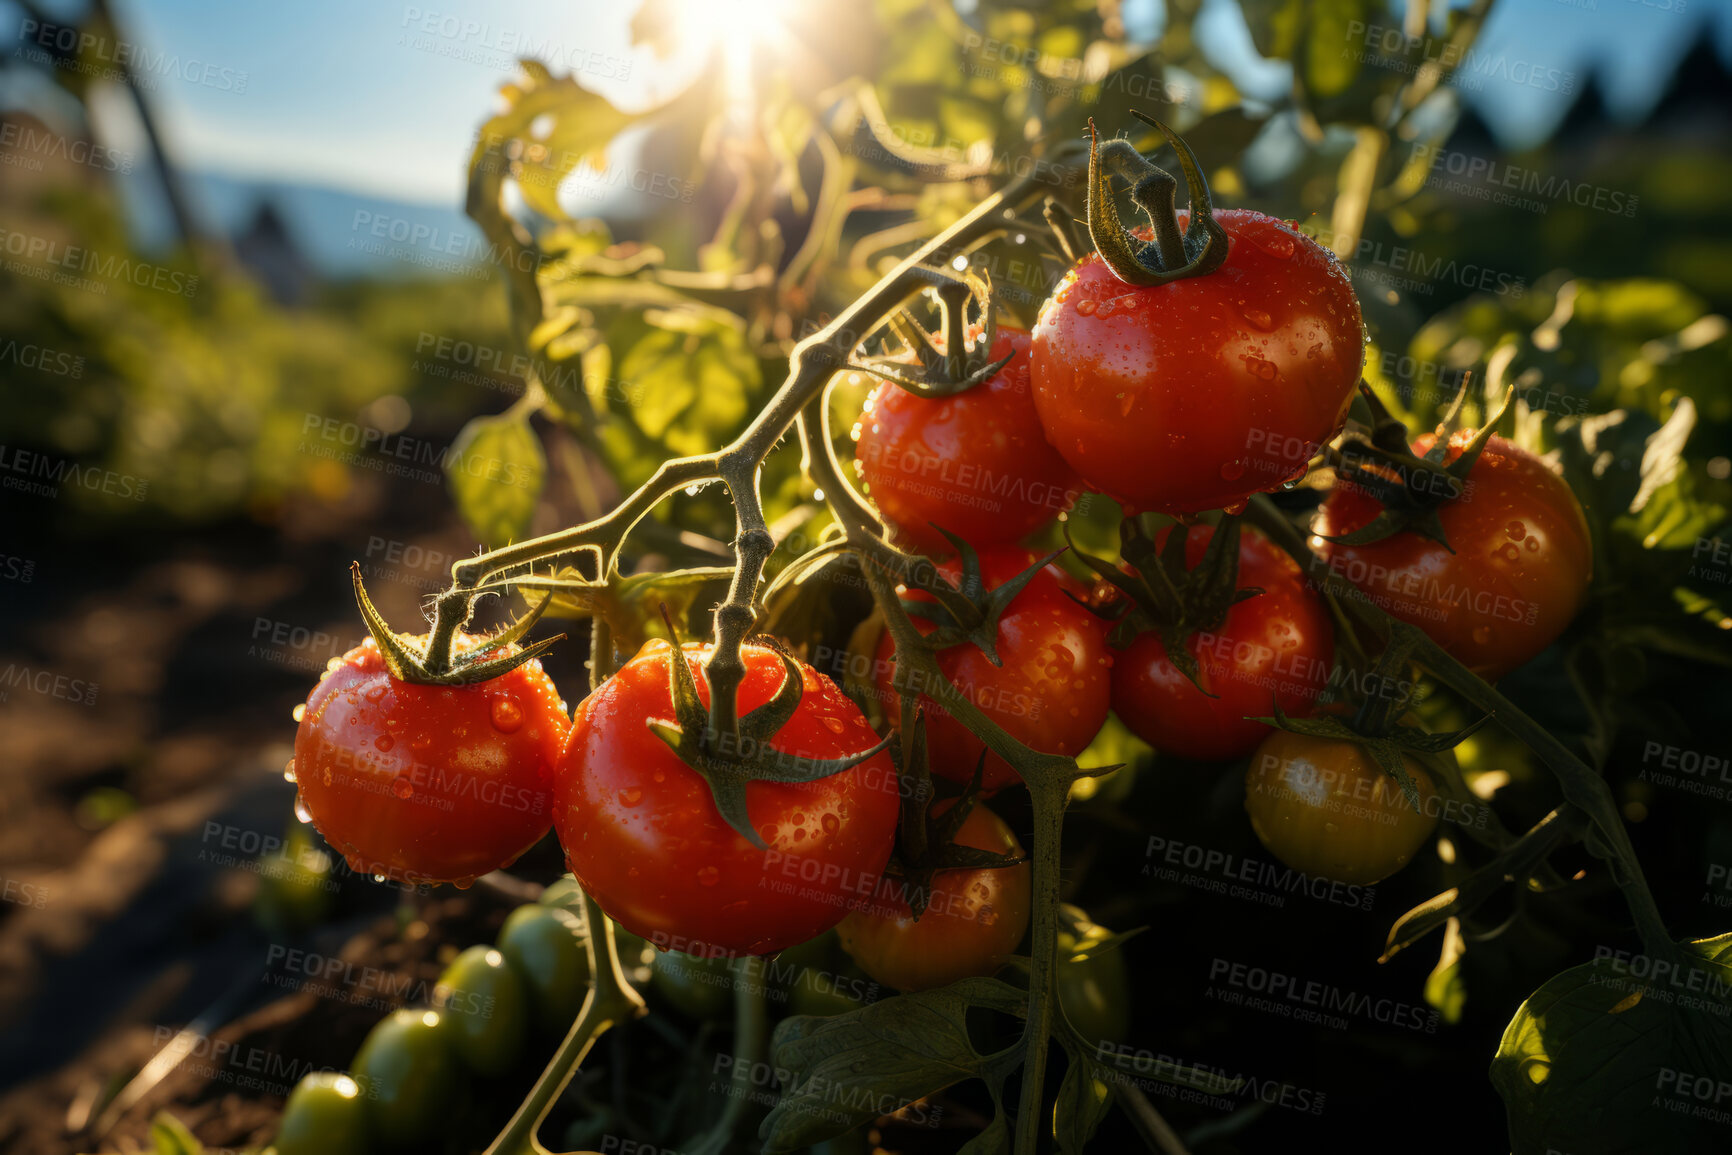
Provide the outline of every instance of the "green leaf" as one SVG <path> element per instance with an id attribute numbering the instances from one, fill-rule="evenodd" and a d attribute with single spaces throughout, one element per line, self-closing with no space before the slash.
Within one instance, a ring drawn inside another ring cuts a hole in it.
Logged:
<path id="1" fill-rule="evenodd" d="M 1112 1096 L 1111 1085 L 1104 1077 L 1105 1071 L 1085 1054 L 1073 1054 L 1057 1098 L 1054 1111 L 1054 1135 L 1062 1155 L 1081 1155 L 1110 1108 Z"/>
<path id="2" fill-rule="evenodd" d="M 445 470 L 456 507 L 475 536 L 494 549 L 524 536 L 528 530 L 545 482 L 546 462 L 540 443 L 525 418 L 510 413 L 474 418 L 463 428 L 448 454 Z"/>
<path id="3" fill-rule="evenodd" d="M 1725 1121 L 1727 1083 L 1732 1061 L 1732 935 L 1683 944 L 1672 959 L 1606 957 L 1568 970 L 1548 981 L 1520 1007 L 1505 1033 L 1489 1073 L 1507 1108 L 1513 1155 L 1542 1155 L 1549 1150 L 1593 1152 L 1597 1155 L 1643 1155 L 1663 1151 L 1677 1155 L 1709 1155 L 1732 1147 L 1732 1130 Z M 1696 1080 L 1708 1078 L 1706 1094 Z"/>
<path id="4" fill-rule="evenodd" d="M 204 1148 L 201 1143 L 179 1119 L 165 1110 L 153 1117 L 150 1126 L 150 1138 L 155 1155 L 203 1155 Z"/>
<path id="5" fill-rule="evenodd" d="M 944 988 L 891 998 L 833 1017 L 794 1016 L 777 1027 L 772 1046 L 773 1065 L 792 1074 L 791 1084 L 759 1128 L 767 1152 L 788 1152 L 827 1139 L 965 1079 L 982 1076 L 991 1057 L 978 1054 L 969 1040 L 966 1021 L 969 1006 L 982 1006 L 1012 1014 L 1022 1010 L 1026 995 L 1009 985 L 992 979 L 969 979 Z"/>

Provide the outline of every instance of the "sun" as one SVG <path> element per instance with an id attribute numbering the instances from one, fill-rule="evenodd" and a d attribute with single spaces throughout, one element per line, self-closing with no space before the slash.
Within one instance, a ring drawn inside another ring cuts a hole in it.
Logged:
<path id="1" fill-rule="evenodd" d="M 793 45 L 788 22 L 796 0 L 672 0 L 668 7 L 681 48 L 707 59 L 713 53 L 720 53 L 730 105 L 749 111 L 752 103 L 753 77 L 756 69 Z"/>

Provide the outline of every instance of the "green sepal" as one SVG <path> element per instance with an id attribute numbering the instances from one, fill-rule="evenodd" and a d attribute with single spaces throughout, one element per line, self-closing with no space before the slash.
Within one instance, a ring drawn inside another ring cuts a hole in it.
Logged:
<path id="1" fill-rule="evenodd" d="M 927 589 L 937 603 L 902 599 L 902 605 L 908 614 L 934 623 L 934 628 L 923 637 L 923 645 L 934 652 L 965 643 L 974 643 L 995 667 L 1003 667 L 997 651 L 998 627 L 1002 614 L 1039 572 L 1065 552 L 1062 548 L 1037 560 L 1004 583 L 987 592 L 977 552 L 966 541 L 935 523 L 928 523 L 954 546 L 962 571 L 958 586 L 950 587 L 940 579 Z"/>
<path id="2" fill-rule="evenodd" d="M 496 678 L 537 658 L 566 636 L 561 634 L 540 641 L 512 653 L 486 658 L 481 656 L 516 643 L 536 624 L 551 601 L 551 595 L 546 596 L 519 619 L 496 634 L 478 641 L 460 655 L 450 670 L 437 674 L 427 671 L 425 653 L 412 646 L 386 623 L 365 590 L 358 563 L 353 563 L 351 569 L 353 583 L 361 615 L 392 677 L 399 681 L 414 684 L 451 686 L 472 684 Z"/>
<path id="3" fill-rule="evenodd" d="M 1133 109 L 1131 114 L 1158 130 L 1176 152 L 1185 181 L 1191 208 L 1187 228 L 1180 234 L 1175 211 L 1177 180 L 1142 156 L 1128 140 L 1116 139 L 1101 145 L 1092 118 L 1089 123 L 1090 146 L 1087 197 L 1087 220 L 1090 237 L 1105 264 L 1122 282 L 1139 287 L 1157 287 L 1183 278 L 1206 275 L 1220 268 L 1227 256 L 1230 241 L 1223 227 L 1214 219 L 1211 195 L 1197 159 L 1186 143 L 1166 125 Z M 1127 229 L 1116 210 L 1110 168 L 1133 180 L 1131 198 L 1150 220 L 1154 233 L 1153 241 L 1142 241 Z"/>

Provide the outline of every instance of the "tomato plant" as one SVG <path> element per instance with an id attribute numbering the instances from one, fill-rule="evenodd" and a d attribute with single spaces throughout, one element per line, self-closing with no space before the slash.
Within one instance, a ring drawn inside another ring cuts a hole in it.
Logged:
<path id="1" fill-rule="evenodd" d="M 1045 440 L 1030 391 L 1030 333 L 1001 327 L 984 357 L 989 361 L 1010 360 L 988 380 L 954 396 L 925 397 L 885 380 L 867 398 L 858 426 L 855 465 L 875 506 L 900 535 L 921 550 L 946 552 L 950 544 L 932 528 L 934 524 L 979 546 L 1016 541 L 1070 508 L 1078 496 L 1076 474 Z"/>
<path id="2" fill-rule="evenodd" d="M 422 686 L 395 677 L 375 640 L 369 637 L 339 659 L 311 693 L 299 717 L 292 771 L 305 814 L 354 870 L 411 882 L 442 881 L 464 884 L 509 863 L 546 833 L 551 823 L 550 786 L 569 723 L 558 693 L 537 662 L 524 663 L 492 680 L 468 685 Z"/>
<path id="3" fill-rule="evenodd" d="M 540 1032 L 557 1034 L 574 1017 L 583 997 L 589 977 L 589 966 L 583 940 L 583 930 L 577 918 L 566 910 L 536 905 L 525 905 L 513 911 L 507 918 L 496 941 L 499 952 L 526 984 L 532 1019 Z"/>
<path id="4" fill-rule="evenodd" d="M 435 1010 L 405 1008 L 390 1015 L 372 1029 L 354 1059 L 353 1076 L 360 1089 L 369 1122 L 369 1134 L 389 1148 L 409 1148 L 426 1144 L 440 1134 L 443 1119 L 462 1088 L 462 1077 L 446 1018 Z"/>
<path id="5" fill-rule="evenodd" d="M 1339 541 L 1370 524 L 1382 508 L 1364 489 L 1346 482 L 1334 486 L 1314 526 L 1317 547 L 1332 569 L 1352 581 L 1394 617 L 1418 626 L 1476 674 L 1493 681 L 1528 661 L 1556 639 L 1584 605 L 1594 564 L 1586 518 L 1567 482 L 1533 454 L 1493 434 L 1467 474 L 1459 495 L 1443 501 L 1436 514 L 1446 542 L 1409 530 L 1359 545 Z M 1465 429 L 1449 437 L 1444 462 L 1456 461 L 1474 437 Z M 1415 441 L 1414 452 L 1424 455 L 1436 440 L 1428 434 Z"/>
<path id="6" fill-rule="evenodd" d="M 365 1103 L 358 1083 L 348 1075 L 336 1072 L 314 1072 L 303 1077 L 291 1093 L 285 1105 L 273 1145 L 279 1155 L 365 1155 L 370 1150 Z"/>
<path id="7" fill-rule="evenodd" d="M 675 714 L 669 669 L 675 650 L 660 640 L 651 642 L 579 706 L 554 787 L 554 818 L 572 875 L 610 916 L 659 947 L 703 954 L 773 953 L 833 927 L 866 893 L 889 857 L 899 798 L 895 767 L 884 753 L 810 782 L 751 781 L 744 785 L 743 808 L 757 837 L 756 845 L 719 813 L 708 784 L 647 723 Z M 790 664 L 768 647 L 746 646 L 740 650 L 746 669 L 738 700 L 746 710 L 765 707 L 780 692 L 798 692 L 798 704 L 761 755 L 770 762 L 782 758 L 846 759 L 871 750 L 878 743 L 864 717 L 830 680 L 804 664 Z M 695 671 L 709 650 L 694 645 L 678 651 L 682 663 Z"/>
<path id="8" fill-rule="evenodd" d="M 1027 930 L 1030 908 L 1030 870 L 1025 863 L 1008 867 L 948 870 L 933 876 L 924 911 L 916 918 L 902 879 L 884 878 L 866 908 L 850 913 L 838 929 L 842 947 L 872 979 L 903 991 L 917 991 L 945 985 L 966 977 L 993 974 L 1011 954 Z M 1021 854 L 1021 845 L 1003 821 L 983 806 L 975 806 L 956 833 L 957 845 L 1000 854 Z"/>
<path id="9" fill-rule="evenodd" d="M 937 651 L 937 669 L 984 713 L 1032 749 L 1072 756 L 1086 747 L 1105 720 L 1111 691 L 1110 657 L 1100 622 L 1068 595 L 1081 588 L 1067 574 L 1051 565 L 1043 567 L 1004 606 L 997 619 L 994 656 L 968 641 Z M 942 777 L 966 783 L 985 747 L 980 738 L 926 694 L 918 702 L 927 715 L 932 771 Z M 1002 547 L 979 554 L 979 576 L 987 593 L 1005 587 L 1036 561 L 1026 550 Z M 886 633 L 877 644 L 873 669 L 878 693 L 893 724 L 899 724 L 894 640 Z M 983 781 L 989 791 L 1015 783 L 1016 773 L 1000 755 L 987 752 Z M 964 565 L 954 558 L 938 567 L 940 579 L 959 588 Z M 918 590 L 908 593 L 911 601 L 931 605 L 932 597 Z M 930 634 L 938 625 L 924 618 L 915 621 L 922 634 Z"/>
<path id="10" fill-rule="evenodd" d="M 1412 758 L 1404 758 L 1406 772 L 1415 784 L 1418 798 L 1410 801 L 1394 778 L 1385 773 L 1361 744 L 1277 730 L 1265 738 L 1254 754 L 1245 781 L 1245 806 L 1260 842 L 1282 862 L 1309 875 L 1357 885 L 1377 883 L 1407 864 L 1437 826 L 1437 797 L 1427 772 Z"/>
<path id="11" fill-rule="evenodd" d="M 1112 708 L 1131 730 L 1158 749 L 1194 759 L 1219 760 L 1247 754 L 1270 731 L 1259 719 L 1278 711 L 1291 715 L 1303 714 L 1327 687 L 1333 655 L 1333 629 L 1326 609 L 1294 561 L 1254 529 L 1240 536 L 1237 585 L 1262 591 L 1230 606 L 1218 627 L 1190 633 L 1183 643 L 1195 664 L 1195 679 L 1171 660 L 1159 631 L 1141 632 L 1112 662 Z M 1188 565 L 1199 565 L 1215 530 L 1201 524 L 1186 529 L 1184 547 Z M 1174 530 L 1171 526 L 1155 535 L 1155 546 L 1160 549 Z"/>
<path id="12" fill-rule="evenodd" d="M 528 996 L 524 982 L 498 949 L 474 945 L 458 955 L 442 974 L 434 993 L 434 1006 L 444 1017 L 452 1048 L 470 1071 L 485 1078 L 496 1078 L 508 1072 L 518 1060 L 528 1032 Z"/>

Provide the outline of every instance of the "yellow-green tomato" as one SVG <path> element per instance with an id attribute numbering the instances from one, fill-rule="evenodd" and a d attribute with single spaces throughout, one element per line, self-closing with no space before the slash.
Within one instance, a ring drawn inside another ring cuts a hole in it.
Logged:
<path id="1" fill-rule="evenodd" d="M 1308 875 L 1354 885 L 1377 883 L 1407 864 L 1437 826 L 1436 796 L 1429 777 L 1413 758 L 1403 757 L 1404 767 L 1416 784 L 1421 804 L 1416 812 L 1395 779 L 1383 771 L 1369 752 L 1359 743 L 1276 730 L 1265 738 L 1252 757 L 1246 780 L 1246 806 L 1253 828 L 1264 846 L 1285 864 Z"/>
<path id="2" fill-rule="evenodd" d="M 349 1075 L 338 1072 L 314 1072 L 303 1077 L 290 1094 L 283 1111 L 274 1145 L 278 1155 L 368 1155 L 367 1118 L 359 1084 Z"/>
<path id="3" fill-rule="evenodd" d="M 354 1063 L 354 1076 L 363 1096 L 372 1136 L 391 1147 L 412 1147 L 426 1144 L 445 1134 L 462 1073 L 443 1016 L 436 1010 L 404 1008 L 393 1013 L 374 1027 L 357 1053 Z"/>
<path id="4" fill-rule="evenodd" d="M 1088 920 L 1081 910 L 1068 906 L 1061 909 L 1061 925 L 1058 935 L 1057 983 L 1061 1007 L 1071 1026 L 1091 1044 L 1122 1041 L 1128 1032 L 1129 987 L 1121 948 L 1100 949 L 1113 932 Z"/>
<path id="5" fill-rule="evenodd" d="M 562 1035 L 570 1028 L 588 990 L 589 965 L 581 921 L 566 909 L 533 903 L 516 908 L 505 922 L 496 941 L 498 950 L 527 984 L 532 1018 L 539 1032 Z"/>
<path id="6" fill-rule="evenodd" d="M 434 1005 L 445 1014 L 453 1048 L 462 1062 L 475 1074 L 494 1079 L 513 1069 L 519 1058 L 528 1031 L 528 997 L 525 984 L 498 949 L 477 945 L 464 950 L 447 968 L 434 991 Z"/>

